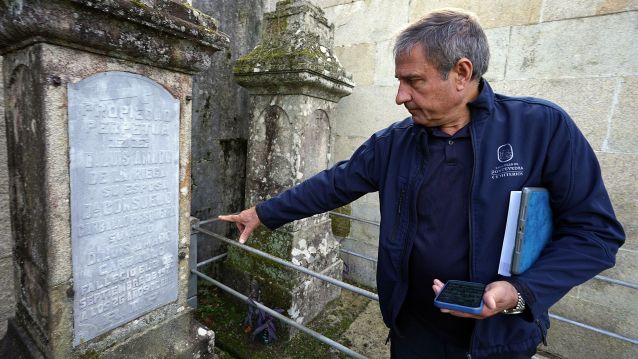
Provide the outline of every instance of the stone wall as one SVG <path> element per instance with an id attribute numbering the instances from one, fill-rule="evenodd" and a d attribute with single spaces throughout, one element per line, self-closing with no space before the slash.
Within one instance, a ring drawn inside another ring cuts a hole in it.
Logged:
<path id="1" fill-rule="evenodd" d="M 2 71 L 0 71 L 0 338 L 3 337 L 6 331 L 6 320 L 13 316 L 14 308 L 13 277 L 12 250 L 11 227 L 9 203 L 9 190 L 7 160 L 6 126 L 4 118 L 4 85 Z M 2 66 L 2 57 L 0 57 L 0 69 Z"/>
<path id="2" fill-rule="evenodd" d="M 399 30 L 429 10 L 448 6 L 464 8 L 476 12 L 486 30 L 490 44 L 492 57 L 487 77 L 496 91 L 506 94 L 543 97 L 560 104 L 570 113 L 597 153 L 615 210 L 627 233 L 627 242 L 618 254 L 616 267 L 602 274 L 638 284 L 638 204 L 636 200 L 638 167 L 638 123 L 635 119 L 638 78 L 638 2 L 593 0 L 570 2 L 555 0 L 423 0 L 403 1 L 381 0 L 313 0 L 326 11 L 327 19 L 335 24 L 335 52 L 356 83 L 353 94 L 339 102 L 336 111 L 336 141 L 333 161 L 345 159 L 373 132 L 409 115 L 403 108 L 394 103 L 397 86 L 392 55 L 392 39 Z M 573 290 L 552 309 L 554 313 L 634 338 L 638 337 L 638 302 L 635 290 L 597 280 L 593 280 Z M 611 341 L 587 331 L 580 330 L 575 338 L 572 334 L 575 327 L 552 320 L 554 329 L 550 331 L 550 351 L 569 357 L 635 357 L 637 348 Z M 350 235 L 343 247 L 376 257 L 377 227 L 354 223 Z M 370 194 L 352 204 L 352 215 L 378 221 L 377 194 Z M 367 260 L 353 258 L 360 279 L 372 284 L 374 267 L 369 261 L 366 273 L 361 267 Z"/>
<path id="3" fill-rule="evenodd" d="M 231 47 L 214 57 L 212 67 L 194 77 L 193 99 L 192 164 L 192 183 L 193 197 L 190 214 L 203 220 L 221 214 L 239 211 L 243 208 L 249 115 L 249 98 L 247 92 L 233 81 L 232 67 L 238 57 L 250 51 L 260 38 L 260 30 L 264 9 L 264 0 L 227 0 L 219 1 L 193 0 L 193 7 L 219 20 L 219 29 L 231 37 Z M 209 258 L 218 253 L 219 242 L 204 238 L 199 241 L 198 256 L 200 260 Z M 219 225 L 214 231 L 222 233 L 231 226 Z"/>

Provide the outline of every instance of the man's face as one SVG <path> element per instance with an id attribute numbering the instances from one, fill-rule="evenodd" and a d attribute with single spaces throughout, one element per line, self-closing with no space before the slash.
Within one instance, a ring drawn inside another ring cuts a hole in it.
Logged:
<path id="1" fill-rule="evenodd" d="M 466 120 L 467 110 L 462 92 L 456 87 L 456 72 L 454 68 L 449 72 L 447 80 L 443 80 L 438 70 L 426 60 L 421 44 L 417 45 L 408 53 L 398 56 L 395 61 L 395 76 L 399 81 L 399 86 L 396 98 L 397 105 L 404 105 L 411 114 L 414 122 L 428 127 L 451 126 L 457 125 Z"/>

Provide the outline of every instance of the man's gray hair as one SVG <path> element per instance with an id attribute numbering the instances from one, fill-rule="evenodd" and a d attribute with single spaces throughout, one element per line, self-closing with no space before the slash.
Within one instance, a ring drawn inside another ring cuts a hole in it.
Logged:
<path id="1" fill-rule="evenodd" d="M 447 79 L 448 73 L 460 58 L 467 58 L 472 62 L 473 66 L 472 80 L 477 80 L 487 71 L 489 60 L 489 49 L 487 39 L 483 30 L 475 14 L 463 10 L 450 8 L 438 10 L 429 13 L 402 31 L 397 38 L 394 47 L 394 54 L 395 60 L 400 56 L 407 54 L 417 45 L 421 45 L 427 61 L 437 68 L 443 79 Z"/>

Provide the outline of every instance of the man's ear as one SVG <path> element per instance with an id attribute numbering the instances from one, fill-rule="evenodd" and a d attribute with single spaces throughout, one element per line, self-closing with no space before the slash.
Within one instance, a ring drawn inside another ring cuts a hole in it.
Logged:
<path id="1" fill-rule="evenodd" d="M 473 64 L 469 59 L 464 57 L 458 60 L 454 66 L 454 71 L 456 74 L 455 78 L 457 90 L 463 90 L 472 80 Z"/>

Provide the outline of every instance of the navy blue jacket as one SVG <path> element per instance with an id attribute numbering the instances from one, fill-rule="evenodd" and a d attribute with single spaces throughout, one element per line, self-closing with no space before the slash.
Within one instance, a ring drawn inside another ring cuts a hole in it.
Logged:
<path id="1" fill-rule="evenodd" d="M 537 346 L 544 338 L 549 327 L 548 309 L 572 288 L 615 264 L 615 254 L 624 241 L 624 233 L 614 214 L 594 152 L 569 116 L 555 104 L 539 99 L 523 97 L 510 97 L 494 94 L 487 81 L 483 80 L 479 97 L 469 105 L 471 112 L 470 130 L 474 152 L 474 166 L 470 192 L 469 215 L 470 238 L 469 251 L 469 274 L 472 281 L 488 283 L 501 279 L 497 273 L 510 193 L 525 186 L 546 187 L 550 193 L 555 225 L 554 236 L 534 265 L 523 274 L 509 279 L 522 295 L 528 306 L 524 315 L 498 315 L 476 322 L 470 349 L 473 356 L 478 357 L 496 353 L 526 351 Z M 263 224 L 272 229 L 292 221 L 342 206 L 369 192 L 379 191 L 381 219 L 378 259 L 377 284 L 383 320 L 388 327 L 395 328 L 396 317 L 405 298 L 408 286 L 408 263 L 416 232 L 417 195 L 423 178 L 423 165 L 428 159 L 425 129 L 408 118 L 374 134 L 350 158 L 257 206 L 257 213 Z M 432 253 L 444 257 L 447 253 Z"/>

